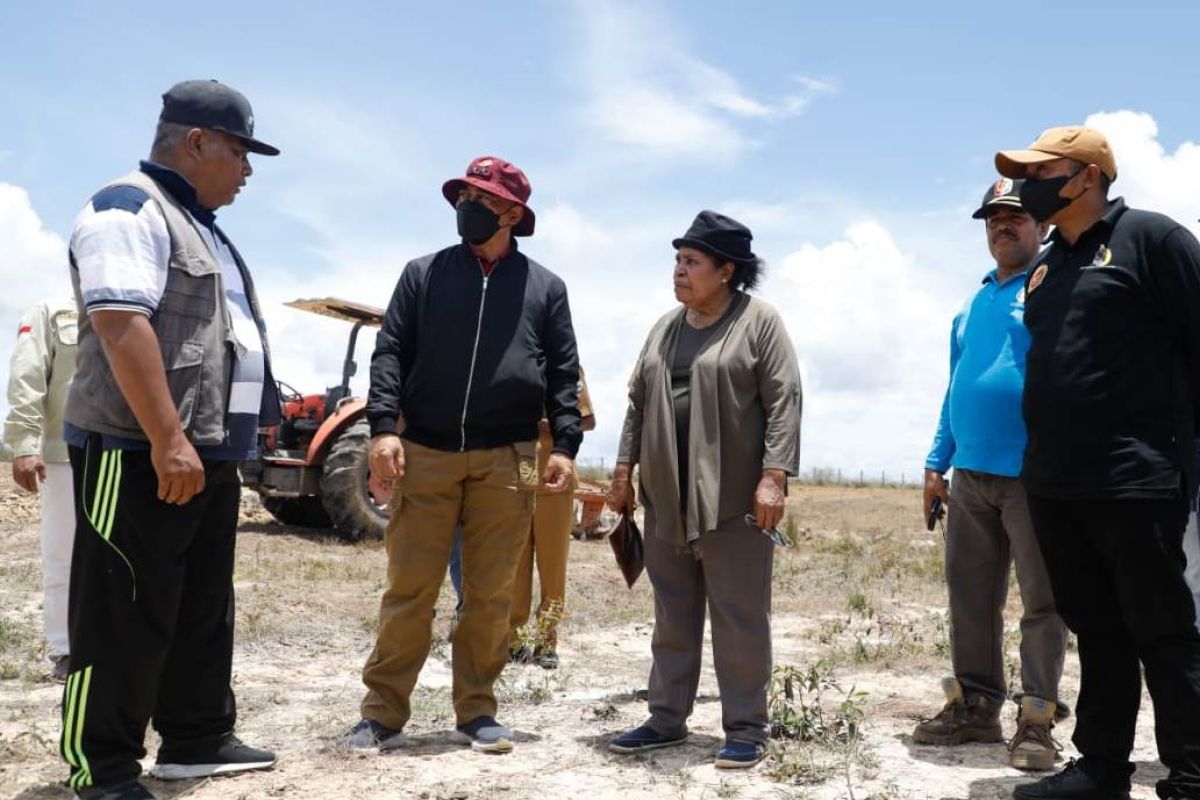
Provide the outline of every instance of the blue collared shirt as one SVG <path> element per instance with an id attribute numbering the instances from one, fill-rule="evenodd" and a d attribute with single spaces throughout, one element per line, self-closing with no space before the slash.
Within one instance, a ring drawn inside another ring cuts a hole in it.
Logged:
<path id="1" fill-rule="evenodd" d="M 938 427 L 925 467 L 943 473 L 952 466 L 1007 477 L 1020 475 L 1026 439 L 1021 403 L 1029 338 L 1024 325 L 1025 271 L 999 283 L 994 269 L 984 278 L 983 285 L 953 320 L 950 345 L 950 380 L 943 402 Z"/>

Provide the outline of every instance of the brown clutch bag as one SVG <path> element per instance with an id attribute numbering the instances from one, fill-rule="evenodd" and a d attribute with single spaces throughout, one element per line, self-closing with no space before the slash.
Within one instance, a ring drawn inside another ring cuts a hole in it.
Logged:
<path id="1" fill-rule="evenodd" d="M 613 530 L 609 535 L 608 539 L 621 572 L 629 588 L 632 588 L 644 568 L 644 546 L 642 536 L 633 518 L 624 512 Z"/>

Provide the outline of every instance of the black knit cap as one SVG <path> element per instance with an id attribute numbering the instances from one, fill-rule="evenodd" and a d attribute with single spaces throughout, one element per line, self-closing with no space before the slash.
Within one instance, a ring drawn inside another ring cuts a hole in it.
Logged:
<path id="1" fill-rule="evenodd" d="M 696 217 L 691 226 L 682 237 L 674 239 L 672 243 L 674 248 L 690 247 L 703 251 L 721 260 L 737 263 L 755 263 L 758 257 L 751 250 L 752 233 L 748 228 L 730 217 L 710 210 L 703 210 Z"/>

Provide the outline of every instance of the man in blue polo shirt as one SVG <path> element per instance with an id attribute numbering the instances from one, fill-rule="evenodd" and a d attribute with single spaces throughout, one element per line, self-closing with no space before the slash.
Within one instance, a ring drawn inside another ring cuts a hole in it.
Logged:
<path id="1" fill-rule="evenodd" d="M 1066 716 L 1057 699 L 1064 659 L 1066 630 L 1055 610 L 1049 581 L 1037 544 L 1019 476 L 1026 439 L 1021 402 L 1029 337 L 1023 325 L 1025 273 L 1047 231 L 1019 206 L 1020 182 L 1003 178 L 988 189 L 974 218 L 985 220 L 988 244 L 997 266 L 984 277 L 982 286 L 953 321 L 951 337 L 950 379 L 934 441 L 925 466 L 924 519 L 929 519 L 935 497 L 952 507 L 945 536 L 953 676 L 942 681 L 947 701 L 941 712 L 917 726 L 912 736 L 917 743 L 942 745 L 1002 741 L 1000 713 L 1006 694 L 1002 614 L 1006 601 L 1010 564 L 1015 560 L 1023 605 L 1021 655 L 1022 689 L 1017 731 L 1009 745 L 1011 765 L 1023 769 L 1051 769 L 1058 753 L 1050 733 L 1056 714 Z M 943 474 L 954 467 L 953 493 L 949 492 Z"/>

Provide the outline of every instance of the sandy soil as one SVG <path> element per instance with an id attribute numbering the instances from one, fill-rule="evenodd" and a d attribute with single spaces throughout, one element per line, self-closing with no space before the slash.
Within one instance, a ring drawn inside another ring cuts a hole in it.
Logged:
<path id="1" fill-rule="evenodd" d="M 613 734 L 643 721 L 647 709 L 637 693 L 647 681 L 652 620 L 649 591 L 644 579 L 632 592 L 623 588 L 604 542 L 581 542 L 572 547 L 569 616 L 562 629 L 562 668 L 551 673 L 532 666 L 510 666 L 502 677 L 500 718 L 519 733 L 511 755 L 485 757 L 450 742 L 449 647 L 444 640 L 452 604 L 444 592 L 434 624 L 435 644 L 414 697 L 413 746 L 385 755 L 352 754 L 338 746 L 338 738 L 357 718 L 360 668 L 372 644 L 385 565 L 380 544 L 350 545 L 272 522 L 250 496 L 244 500 L 238 552 L 238 641 L 234 667 L 243 739 L 279 752 L 279 764 L 270 772 L 175 784 L 145 781 L 160 797 L 204 800 L 296 797 L 338 800 L 578 797 L 600 798 L 1004 798 L 1027 777 L 1007 766 L 1004 745 L 974 745 L 948 749 L 916 746 L 908 736 L 916 720 L 939 707 L 938 678 L 947 671 L 939 540 L 918 525 L 914 490 L 807 487 L 793 492 L 790 504 L 798 545 L 777 557 L 774 635 L 777 663 L 803 667 L 825 659 L 841 687 L 865 691 L 864 739 L 854 759 L 832 751 L 821 756 L 834 770 L 792 770 L 790 781 L 771 777 L 800 758 L 793 745 L 781 743 L 773 759 L 746 774 L 717 771 L 710 762 L 720 742 L 720 705 L 710 656 L 706 660 L 688 745 L 644 757 L 613 757 L 604 747 Z M 1 482 L 0 504 L 0 798 L 47 800 L 71 797 L 56 750 L 61 687 L 49 681 L 41 636 L 36 502 Z M 1156 761 L 1148 699 L 1139 724 L 1134 797 L 1152 798 L 1154 781 L 1165 774 Z M 1079 670 L 1073 651 L 1068 656 L 1064 696 L 1075 697 Z M 1070 756 L 1071 720 L 1055 731 Z M 1012 597 L 1009 622 L 1019 617 L 1019 600 Z M 1005 714 L 1005 734 L 1013 731 L 1012 706 Z M 157 738 L 147 736 L 150 765 Z M 1013 660 L 1017 638 L 1008 636 Z"/>

